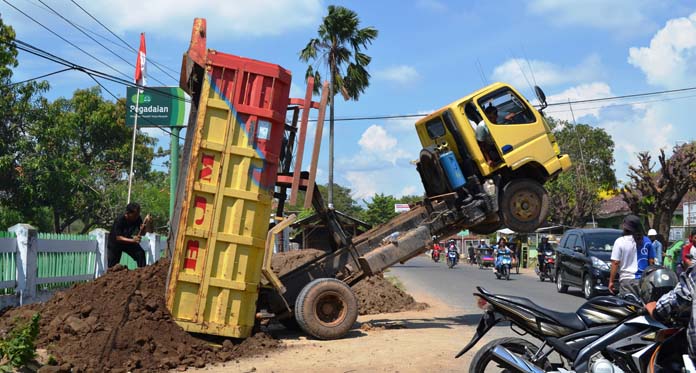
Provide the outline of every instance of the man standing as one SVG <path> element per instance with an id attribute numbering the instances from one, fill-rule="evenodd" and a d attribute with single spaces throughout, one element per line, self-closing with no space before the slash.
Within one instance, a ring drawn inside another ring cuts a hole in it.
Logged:
<path id="1" fill-rule="evenodd" d="M 658 265 L 662 265 L 662 252 L 663 248 L 661 242 L 659 241 L 657 237 L 657 233 L 655 229 L 650 229 L 648 232 L 648 237 L 650 240 L 652 244 L 653 249 L 655 253 L 655 264 Z"/>
<path id="2" fill-rule="evenodd" d="M 623 236 L 615 240 L 611 255 L 611 272 L 609 280 L 609 291 L 613 294 L 615 293 L 614 282 L 618 271 L 619 274 L 619 294 L 623 295 L 632 293 L 640 297 L 639 281 L 642 275 L 643 270 L 649 265 L 653 264 L 655 255 L 651 244 L 644 240 L 642 225 L 639 218 L 634 215 L 627 215 L 622 224 L 623 232 Z"/>
<path id="3" fill-rule="evenodd" d="M 140 216 L 140 204 L 132 202 L 127 205 L 125 214 L 116 219 L 109 234 L 108 245 L 108 268 L 114 266 L 120 262 L 123 251 L 136 261 L 138 267 L 144 267 L 146 264 L 145 253 L 140 245 L 141 235 L 141 229 L 144 227 L 143 220 Z"/>

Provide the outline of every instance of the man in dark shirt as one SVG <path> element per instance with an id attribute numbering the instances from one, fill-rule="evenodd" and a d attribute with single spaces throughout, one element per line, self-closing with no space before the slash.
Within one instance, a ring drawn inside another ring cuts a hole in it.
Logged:
<path id="1" fill-rule="evenodd" d="M 108 266 L 109 268 L 119 263 L 123 252 L 127 254 L 136 261 L 138 267 L 144 267 L 146 264 L 145 253 L 140 245 L 141 235 L 141 230 L 143 226 L 143 221 L 140 215 L 140 205 L 137 203 L 128 203 L 125 214 L 116 219 L 109 234 L 108 245 Z"/>

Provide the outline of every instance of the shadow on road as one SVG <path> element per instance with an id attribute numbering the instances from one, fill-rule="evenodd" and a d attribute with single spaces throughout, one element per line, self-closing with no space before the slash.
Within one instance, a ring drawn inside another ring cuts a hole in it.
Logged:
<path id="1" fill-rule="evenodd" d="M 366 330 L 375 329 L 426 329 L 439 328 L 448 329 L 454 326 L 462 326 L 460 325 L 471 326 L 478 325 L 481 318 L 481 313 L 476 313 L 450 317 L 416 318 L 394 320 L 390 319 L 375 319 L 362 323 L 361 328 Z"/>

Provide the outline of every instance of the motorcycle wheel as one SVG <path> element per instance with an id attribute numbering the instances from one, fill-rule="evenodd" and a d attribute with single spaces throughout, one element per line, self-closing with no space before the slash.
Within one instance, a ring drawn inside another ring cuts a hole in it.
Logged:
<path id="1" fill-rule="evenodd" d="M 505 276 L 506 280 L 510 281 L 510 274 L 511 270 L 508 268 L 506 268 L 505 272 Z"/>
<path id="2" fill-rule="evenodd" d="M 502 371 L 507 372 L 511 370 L 505 370 L 494 361 L 492 351 L 496 346 L 500 345 L 506 348 L 516 355 L 526 359 L 528 354 L 532 355 L 536 353 L 538 349 L 535 345 L 528 341 L 520 338 L 512 337 L 507 337 L 494 340 L 481 347 L 475 355 L 470 365 L 469 372 L 474 373 L 493 371 Z M 552 368 L 546 360 L 542 360 L 539 367 L 545 371 L 549 371 Z"/>

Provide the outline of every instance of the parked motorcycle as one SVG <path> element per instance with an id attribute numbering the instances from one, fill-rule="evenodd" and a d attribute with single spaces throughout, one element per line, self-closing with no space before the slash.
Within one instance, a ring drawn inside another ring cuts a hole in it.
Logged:
<path id="1" fill-rule="evenodd" d="M 538 263 L 534 270 L 539 277 L 542 282 L 547 279 L 552 282 L 555 282 L 555 276 L 554 278 L 555 270 L 555 255 L 553 250 L 544 250 L 544 261 L 541 265 L 542 268 L 540 269 L 540 263 Z"/>
<path id="2" fill-rule="evenodd" d="M 510 280 L 510 274 L 512 266 L 512 256 L 509 254 L 499 254 L 499 261 L 496 270 L 495 274 L 497 279 L 505 278 L 506 280 Z"/>
<path id="3" fill-rule="evenodd" d="M 566 313 L 557 312 L 538 305 L 526 298 L 491 294 L 479 286 L 476 295 L 479 299 L 479 306 L 485 310 L 473 338 L 456 357 L 459 357 L 468 351 L 497 323 L 504 320 L 511 321 L 511 328 L 519 334 L 529 334 L 542 342 L 541 347 L 521 338 L 503 338 L 492 341 L 478 350 L 471 363 L 470 372 L 485 372 L 487 367 L 497 365 L 517 372 L 530 373 L 553 372 L 590 372 L 647 372 L 648 367 L 654 367 L 657 361 L 671 362 L 679 359 L 680 351 L 669 347 L 659 354 L 662 344 L 670 334 L 667 326 L 647 316 L 642 303 L 657 299 L 676 285 L 676 277 L 663 269 L 646 280 L 645 272 L 641 286 L 642 300 L 634 296 L 623 298 L 611 296 L 596 297 L 583 304 L 576 312 Z M 555 351 L 561 358 L 560 363 L 551 363 L 549 357 Z M 650 290 L 644 293 L 643 288 Z"/>
<path id="4" fill-rule="evenodd" d="M 448 250 L 447 255 L 447 260 L 448 268 L 451 269 L 457 264 L 458 258 L 458 254 L 457 252 L 452 250 Z"/>

